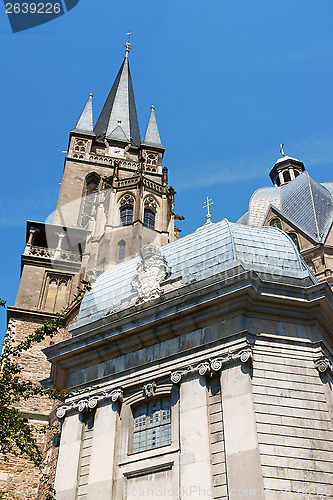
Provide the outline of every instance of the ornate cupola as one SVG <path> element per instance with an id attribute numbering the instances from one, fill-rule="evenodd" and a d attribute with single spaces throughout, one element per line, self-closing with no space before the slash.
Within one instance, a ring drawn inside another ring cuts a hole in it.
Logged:
<path id="1" fill-rule="evenodd" d="M 299 175 L 305 170 L 304 164 L 300 160 L 287 156 L 283 155 L 282 158 L 278 159 L 274 166 L 272 168 L 269 175 L 272 181 L 275 186 L 279 187 L 286 184 L 294 179 Z"/>

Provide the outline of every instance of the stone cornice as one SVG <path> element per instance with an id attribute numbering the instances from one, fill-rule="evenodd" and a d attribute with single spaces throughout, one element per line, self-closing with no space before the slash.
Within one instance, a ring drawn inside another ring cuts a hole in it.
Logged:
<path id="1" fill-rule="evenodd" d="M 92 323 L 82 326 L 74 331 L 75 335 L 72 339 L 47 348 L 45 352 L 51 361 L 65 368 L 82 364 L 82 354 L 87 364 L 97 358 L 102 347 L 105 356 L 117 356 L 156 342 L 156 337 L 160 341 L 229 317 L 238 313 L 250 312 L 266 318 L 276 317 L 308 322 L 317 319 L 328 333 L 333 330 L 332 319 L 332 293 L 327 284 L 319 284 L 306 288 L 286 285 L 282 283 L 264 282 L 253 272 L 245 271 L 242 266 L 237 266 L 238 273 L 227 276 L 226 271 L 212 277 L 190 284 L 183 289 L 187 293 L 182 293 L 182 288 L 166 291 L 161 298 L 151 302 L 131 307 L 104 317 Z M 119 339 L 123 348 L 119 351 Z"/>

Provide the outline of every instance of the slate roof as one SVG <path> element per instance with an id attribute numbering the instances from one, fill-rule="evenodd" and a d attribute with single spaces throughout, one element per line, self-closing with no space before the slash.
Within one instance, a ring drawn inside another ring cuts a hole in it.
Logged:
<path id="1" fill-rule="evenodd" d="M 165 149 L 162 145 L 157 125 L 154 107 L 152 106 L 149 120 L 144 140 L 143 145 L 153 146 L 154 147 L 162 149 Z"/>
<path id="2" fill-rule="evenodd" d="M 72 131 L 76 132 L 80 132 L 87 133 L 90 135 L 94 135 L 93 124 L 92 98 L 92 94 L 90 94 L 87 102 L 78 121 L 76 126 Z"/>
<path id="3" fill-rule="evenodd" d="M 305 171 L 293 180 L 280 187 L 265 187 L 258 190 L 252 195 L 249 206 L 248 225 L 257 226 L 263 224 L 268 209 L 270 205 L 277 208 L 283 216 L 310 237 L 314 242 L 323 243 L 326 237 L 333 220 L 333 183 L 321 184 L 311 177 L 307 171 Z"/>
<path id="4" fill-rule="evenodd" d="M 191 234 L 161 247 L 161 251 L 171 269 L 170 279 L 181 276 L 184 287 L 194 277 L 198 280 L 215 275 L 229 267 L 240 263 L 247 269 L 254 269 L 273 274 L 275 281 L 285 275 L 286 279 L 308 276 L 312 276 L 291 239 L 284 233 L 278 229 L 270 227 L 253 227 L 232 223 L 224 219 L 217 223 L 207 223 Z M 121 301 L 129 297 L 133 292 L 131 281 L 136 272 L 140 257 L 136 257 L 131 260 L 117 265 L 103 273 L 93 285 L 91 291 L 84 296 L 80 310 L 78 323 L 73 326 L 73 330 L 83 324 L 88 323 L 103 316 L 111 309 L 117 310 L 120 306 Z"/>
<path id="5" fill-rule="evenodd" d="M 132 82 L 128 58 L 125 57 L 114 83 L 95 126 L 94 131 L 98 139 L 102 140 L 109 138 L 126 142 L 131 143 L 138 146 L 141 141 Z M 116 129 L 121 128 L 121 132 Z"/>

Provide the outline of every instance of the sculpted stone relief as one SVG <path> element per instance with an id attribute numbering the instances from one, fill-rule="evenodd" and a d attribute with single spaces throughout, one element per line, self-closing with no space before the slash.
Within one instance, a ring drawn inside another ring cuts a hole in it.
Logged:
<path id="1" fill-rule="evenodd" d="M 171 271 L 167 264 L 167 263 L 158 246 L 152 243 L 149 243 L 140 249 L 141 260 L 138 265 L 137 271 L 132 280 L 132 286 L 138 295 L 138 302 L 144 302 L 158 298 L 162 294 L 162 290 L 160 286 L 161 282 L 171 274 Z"/>

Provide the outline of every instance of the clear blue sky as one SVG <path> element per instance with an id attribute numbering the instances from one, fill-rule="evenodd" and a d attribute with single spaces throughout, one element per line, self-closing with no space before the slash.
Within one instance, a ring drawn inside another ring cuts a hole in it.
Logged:
<path id="1" fill-rule="evenodd" d="M 225 217 L 235 222 L 247 209 L 249 199 L 254 190 L 270 183 L 268 172 L 279 156 L 279 142 L 285 142 L 285 152 L 302 160 L 313 177 L 320 181 L 333 181 L 333 101 L 332 97 L 333 57 L 332 0 L 213 0 L 143 1 L 80 0 L 79 4 L 67 14 L 43 26 L 12 35 L 3 3 L 0 4 L 1 76 L 1 103 L 2 175 L 0 205 L 1 245 L 1 296 L 13 306 L 19 281 L 20 255 L 24 248 L 26 219 L 44 221 L 54 209 L 62 175 L 64 156 L 61 151 L 67 149 L 69 130 L 74 126 L 90 91 L 94 94 L 94 116 L 96 120 L 123 59 L 127 31 L 132 30 L 130 61 L 142 137 L 148 120 L 150 104 L 154 104 L 163 145 L 167 148 L 164 163 L 169 169 L 170 183 L 177 189 L 176 212 L 187 217 L 179 226 L 186 235 L 205 222 L 202 206 L 207 195 L 213 198 L 213 222 Z M 1 334 L 5 328 L 5 315 L 1 315 Z"/>

